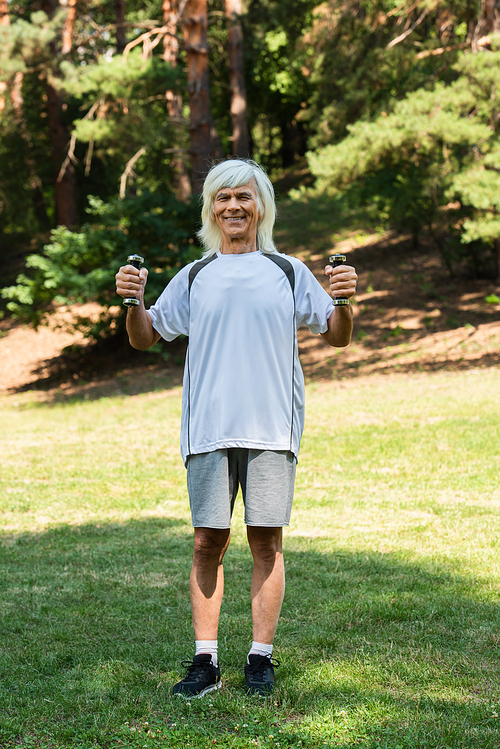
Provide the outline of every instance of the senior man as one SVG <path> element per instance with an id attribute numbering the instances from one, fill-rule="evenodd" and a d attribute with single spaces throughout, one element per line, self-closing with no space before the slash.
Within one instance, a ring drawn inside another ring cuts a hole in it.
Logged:
<path id="1" fill-rule="evenodd" d="M 162 337 L 169 342 L 181 334 L 189 336 L 184 375 L 181 432 L 181 453 L 187 469 L 187 483 L 194 530 L 194 549 L 190 582 L 192 616 L 195 638 L 195 653 L 184 678 L 173 687 L 173 693 L 187 698 L 204 695 L 221 686 L 217 641 L 220 610 L 223 596 L 223 559 L 229 543 L 231 518 L 238 487 L 242 488 L 247 536 L 253 559 L 251 594 L 253 640 L 244 670 L 247 692 L 267 697 L 275 686 L 273 644 L 285 588 L 282 529 L 290 523 L 296 464 L 304 421 L 304 380 L 298 357 L 297 327 L 306 326 L 332 346 L 343 347 L 349 344 L 352 332 L 352 307 L 333 305 L 332 297 L 353 297 L 358 277 L 351 266 L 326 267 L 331 297 L 301 260 L 277 253 L 272 236 L 276 213 L 273 187 L 265 173 L 253 160 L 231 159 L 213 166 L 204 182 L 201 239 L 205 251 L 202 260 L 187 265 L 171 280 L 155 304 L 147 311 L 142 300 L 149 271 L 124 265 L 116 276 L 118 294 L 125 297 L 135 294 L 141 304 L 128 310 L 127 329 L 132 347 L 146 351 Z"/>

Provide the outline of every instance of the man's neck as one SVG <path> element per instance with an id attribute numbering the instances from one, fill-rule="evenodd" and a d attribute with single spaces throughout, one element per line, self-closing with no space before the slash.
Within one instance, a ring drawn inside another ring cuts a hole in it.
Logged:
<path id="1" fill-rule="evenodd" d="M 236 239 L 230 242 L 223 239 L 223 243 L 220 250 L 221 254 L 245 254 L 257 251 L 258 249 L 256 239 L 250 242 L 243 240 Z"/>

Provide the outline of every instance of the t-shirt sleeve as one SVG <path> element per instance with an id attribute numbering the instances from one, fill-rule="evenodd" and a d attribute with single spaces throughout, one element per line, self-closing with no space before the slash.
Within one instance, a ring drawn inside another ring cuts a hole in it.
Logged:
<path id="1" fill-rule="evenodd" d="M 295 290 L 297 327 L 306 326 L 314 334 L 324 333 L 328 328 L 328 320 L 334 308 L 332 298 L 326 291 L 305 264 L 297 260 L 294 264 L 296 279 L 296 286 Z"/>
<path id="2" fill-rule="evenodd" d="M 188 281 L 189 265 L 178 272 L 168 284 L 154 305 L 147 311 L 151 318 L 154 329 L 167 341 L 173 340 L 181 334 L 189 335 L 189 312 Z"/>

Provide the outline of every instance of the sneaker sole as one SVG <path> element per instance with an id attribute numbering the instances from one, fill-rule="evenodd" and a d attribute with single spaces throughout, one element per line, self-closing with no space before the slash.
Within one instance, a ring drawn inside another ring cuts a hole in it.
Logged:
<path id="1" fill-rule="evenodd" d="M 206 688 L 198 694 L 188 694 L 181 692 L 177 692 L 172 696 L 181 697 L 186 700 L 201 698 L 205 696 L 211 692 L 221 688 L 222 686 L 222 681 L 217 682 L 217 683 Z"/>

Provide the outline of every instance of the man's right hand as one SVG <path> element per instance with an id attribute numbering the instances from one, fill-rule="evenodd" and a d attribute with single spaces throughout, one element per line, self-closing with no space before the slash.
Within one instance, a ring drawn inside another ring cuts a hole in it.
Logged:
<path id="1" fill-rule="evenodd" d="M 152 326 L 151 316 L 146 312 L 143 304 L 144 290 L 147 282 L 148 272 L 146 268 L 137 269 L 130 265 L 121 267 L 115 277 L 117 294 L 124 298 L 134 296 L 140 301 L 140 305 L 128 308 L 127 319 L 127 330 L 130 342 L 133 347 L 140 350 L 147 350 L 160 339 L 160 335 Z"/>
<path id="2" fill-rule="evenodd" d="M 148 276 L 148 270 L 144 267 L 139 270 L 130 265 L 121 266 L 115 277 L 116 283 L 116 290 L 118 295 L 124 298 L 134 296 L 141 302 L 143 302 L 144 292 Z"/>

